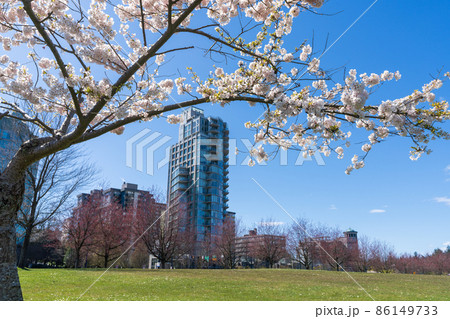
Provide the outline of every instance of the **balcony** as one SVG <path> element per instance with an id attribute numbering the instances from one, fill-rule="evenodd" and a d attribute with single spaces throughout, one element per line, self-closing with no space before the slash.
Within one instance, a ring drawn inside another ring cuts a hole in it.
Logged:
<path id="1" fill-rule="evenodd" d="M 228 183 L 224 183 L 223 186 L 224 190 L 228 188 L 229 187 Z"/>
<path id="2" fill-rule="evenodd" d="M 180 175 L 187 176 L 189 174 L 187 170 L 188 169 L 182 168 L 177 168 L 172 174 L 173 177 Z"/>
<path id="3" fill-rule="evenodd" d="M 184 190 L 188 188 L 187 183 L 186 184 L 182 183 L 178 183 L 180 184 L 177 184 L 176 190 Z"/>

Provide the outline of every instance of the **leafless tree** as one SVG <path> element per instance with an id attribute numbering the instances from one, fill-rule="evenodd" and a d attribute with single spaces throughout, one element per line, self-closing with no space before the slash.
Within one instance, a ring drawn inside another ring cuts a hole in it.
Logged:
<path id="1" fill-rule="evenodd" d="M 215 242 L 216 251 L 219 256 L 219 260 L 223 267 L 230 269 L 236 268 L 237 260 L 236 239 L 239 235 L 241 231 L 240 220 L 226 219 L 220 229 L 220 233 Z"/>
<path id="2" fill-rule="evenodd" d="M 269 219 L 267 220 L 262 220 L 259 224 L 257 237 L 253 241 L 250 248 L 250 254 L 265 264 L 266 267 L 274 268 L 272 267 L 283 258 L 287 256 L 286 245 L 286 237 L 283 228 L 278 222 Z"/>
<path id="3" fill-rule="evenodd" d="M 351 258 L 351 252 L 345 245 L 342 241 L 342 231 L 336 228 L 330 228 L 324 234 L 324 238 L 320 242 L 320 244 L 323 249 L 321 249 L 321 255 L 320 259 L 323 264 L 327 264 L 333 269 L 338 271 L 345 267 L 345 265 Z"/>
<path id="4" fill-rule="evenodd" d="M 322 232 L 320 228 L 309 221 L 305 219 L 300 218 L 295 222 L 293 222 L 288 233 L 288 251 L 293 260 L 298 262 L 306 269 L 312 269 L 314 265 L 314 261 L 318 259 L 320 253 L 316 238 L 320 237 Z"/>
<path id="5" fill-rule="evenodd" d="M 19 210 L 17 223 L 24 229 L 24 237 L 19 260 L 19 267 L 25 267 L 27 251 L 32 233 L 35 228 L 41 226 L 61 214 L 67 211 L 72 204 L 70 200 L 71 196 L 80 189 L 90 184 L 95 180 L 96 170 L 93 165 L 87 164 L 87 157 L 76 147 L 52 154 L 44 158 L 35 164 L 27 168 L 27 190 L 24 195 L 24 203 Z"/>
<path id="6" fill-rule="evenodd" d="M 360 236 L 358 239 L 358 253 L 356 257 L 355 255 L 354 262 L 354 269 L 360 271 L 365 272 L 369 270 L 370 268 L 371 260 L 373 256 L 372 257 L 372 252 L 373 242 L 366 236 Z"/>
<path id="7" fill-rule="evenodd" d="M 371 268 L 379 272 L 388 272 L 392 271 L 395 267 L 395 263 L 396 257 L 393 247 L 387 243 L 378 241 L 374 241 L 371 246 Z"/>
<path id="8" fill-rule="evenodd" d="M 157 206 L 142 208 L 138 210 L 134 230 L 136 236 L 140 236 L 148 252 L 157 258 L 161 264 L 161 268 L 165 268 L 168 262 L 172 261 L 181 255 L 187 253 L 191 248 L 190 244 L 192 243 L 190 230 L 187 226 L 184 206 L 181 204 L 167 210 L 160 211 Z"/>

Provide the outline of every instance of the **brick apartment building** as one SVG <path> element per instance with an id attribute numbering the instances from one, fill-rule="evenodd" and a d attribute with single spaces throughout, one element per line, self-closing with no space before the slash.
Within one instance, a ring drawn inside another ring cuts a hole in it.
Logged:
<path id="1" fill-rule="evenodd" d="M 244 267 L 249 267 L 251 268 L 259 266 L 272 267 L 279 267 L 280 265 L 285 263 L 285 258 L 287 257 L 286 244 L 286 236 L 269 234 L 259 234 L 256 228 L 249 231 L 249 233 L 241 237 L 236 238 L 236 253 L 238 260 L 238 265 Z"/>
<path id="2" fill-rule="evenodd" d="M 124 182 L 121 188 L 111 188 L 104 190 L 94 189 L 89 194 L 85 193 L 80 194 L 77 196 L 78 200 L 76 209 L 84 206 L 91 202 L 101 207 L 105 207 L 113 203 L 119 203 L 125 211 L 136 213 L 137 208 L 155 207 L 160 213 L 164 212 L 167 204 L 158 202 L 149 191 L 139 190 L 137 184 L 127 183 Z"/>

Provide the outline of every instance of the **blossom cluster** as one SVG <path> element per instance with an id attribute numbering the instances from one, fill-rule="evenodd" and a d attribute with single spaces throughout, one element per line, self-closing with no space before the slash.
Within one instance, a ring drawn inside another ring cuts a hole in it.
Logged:
<path id="1" fill-rule="evenodd" d="M 212 101 L 221 102 L 237 99 L 245 93 L 260 97 L 262 102 L 274 105 L 276 108 L 267 108 L 264 116 L 254 123 L 250 122 L 245 123 L 247 128 L 256 130 L 254 141 L 255 148 L 249 154 L 258 162 L 268 160 L 268 156 L 262 144 L 271 144 L 284 149 L 298 147 L 304 150 L 304 156 L 312 156 L 317 151 L 328 157 L 334 150 L 338 158 L 344 158 L 344 147 L 350 147 L 351 132 L 343 132 L 342 126 L 343 121 L 352 124 L 357 128 L 362 128 L 369 132 L 366 143 L 360 148 L 364 154 L 361 159 L 358 155 L 352 156 L 351 165 L 345 170 L 348 175 L 352 170 L 364 167 L 364 160 L 374 145 L 391 135 L 409 136 L 414 143 L 411 159 L 415 160 L 428 150 L 427 145 L 430 140 L 437 138 L 450 138 L 447 133 L 435 127 L 434 124 L 450 119 L 447 101 L 435 102 L 434 90 L 439 89 L 444 82 L 438 78 L 423 86 L 422 90 L 416 90 L 408 96 L 391 101 L 387 100 L 377 105 L 366 105 L 371 89 L 378 87 L 385 82 L 402 79 L 399 71 L 393 72 L 385 71 L 380 74 L 371 73 L 369 76 L 365 73 L 358 75 L 355 69 L 350 70 L 344 84 L 337 83 L 329 90 L 326 79 L 321 78 L 298 90 L 289 90 L 296 76 L 274 71 L 263 59 L 259 63 L 253 62 L 248 65 L 241 63 L 234 72 L 227 74 L 221 69 L 217 69 L 210 80 L 199 84 L 197 91 Z M 301 114 L 305 115 L 306 123 L 297 125 L 298 119 Z M 312 69 L 309 63 L 307 71 L 312 74 L 317 73 L 320 69 Z M 423 102 L 431 104 L 431 109 L 423 108 Z M 255 165 L 253 158 L 248 165 Z M 333 143 L 342 145 L 333 148 Z M 309 48 L 301 53 L 310 52 Z"/>
<path id="2" fill-rule="evenodd" d="M 68 119 L 74 130 L 78 125 L 89 131 L 104 128 L 119 135 L 124 131 L 123 123 L 138 120 L 149 120 L 175 97 L 195 103 L 213 102 L 223 105 L 235 101 L 246 101 L 252 106 L 259 102 L 266 108 L 263 115 L 258 121 L 245 123 L 246 128 L 255 130 L 255 144 L 250 165 L 270 159 L 265 144 L 283 148 L 300 148 L 307 157 L 319 151 L 326 156 L 333 154 L 342 159 L 350 145 L 351 134 L 344 123 L 366 131 L 368 135 L 361 148 L 362 154 L 354 155 L 345 173 L 364 167 L 364 160 L 374 145 L 394 134 L 411 138 L 414 145 L 411 154 L 413 160 L 430 151 L 426 147 L 432 139 L 450 137 L 437 124 L 449 119 L 448 102 L 437 100 L 434 91 L 442 87 L 443 79 L 438 78 L 402 98 L 368 104 L 371 93 L 385 83 L 401 80 L 400 72 L 363 73 L 351 69 L 343 83 L 336 83 L 329 78 L 310 44 L 305 42 L 291 52 L 285 48 L 284 40 L 292 31 L 295 21 L 304 10 L 313 11 L 323 6 L 324 0 L 177 0 L 124 0 L 116 6 L 105 0 L 91 0 L 88 9 L 83 8 L 84 2 L 71 3 L 67 0 L 36 0 L 32 1 L 0 0 L 0 43 L 7 54 L 0 57 L 1 108 L 21 113 L 29 119 L 42 118 L 48 113 Z M 198 47 L 189 36 L 181 39 L 182 32 L 188 32 L 212 44 L 206 53 L 216 52 L 229 59 L 241 59 L 233 66 L 214 66 L 207 76 L 197 74 L 186 59 L 187 73 L 169 77 L 162 71 L 175 53 Z M 213 24 L 191 27 L 194 14 L 213 19 Z M 238 18 L 247 20 L 239 35 L 233 35 L 234 29 L 231 21 Z M 11 53 L 17 47 L 26 48 L 29 53 L 26 60 Z M 27 110 L 13 105 L 10 100 L 25 101 Z M 183 119 L 170 114 L 166 119 L 171 123 L 178 123 Z M 262 27 L 254 36 L 254 27 Z M 87 125 L 79 124 L 89 118 Z M 173 36 L 178 41 L 169 41 Z"/>

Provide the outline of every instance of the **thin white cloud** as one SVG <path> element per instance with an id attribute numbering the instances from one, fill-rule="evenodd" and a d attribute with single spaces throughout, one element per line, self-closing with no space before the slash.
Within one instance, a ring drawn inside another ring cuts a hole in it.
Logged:
<path id="1" fill-rule="evenodd" d="M 329 208 L 331 210 L 337 210 L 337 209 L 336 205 L 332 204 L 331 204 Z"/>
<path id="2" fill-rule="evenodd" d="M 259 225 L 262 226 L 279 226 L 284 225 L 284 222 L 278 221 L 275 221 L 271 222 L 260 222 Z"/>
<path id="3" fill-rule="evenodd" d="M 384 213 L 387 211 L 383 209 L 373 209 L 369 211 L 371 212 L 369 213 Z"/>
<path id="4" fill-rule="evenodd" d="M 448 242 L 445 242 L 442 244 L 445 249 L 449 246 L 450 246 L 450 241 L 446 241 Z"/>
<path id="5" fill-rule="evenodd" d="M 450 206 L 450 198 L 448 197 L 435 197 L 433 200 L 438 203 L 442 203 L 448 206 Z"/>
<path id="6" fill-rule="evenodd" d="M 446 171 L 444 172 L 450 173 L 450 165 L 449 165 L 444 169 Z"/>

